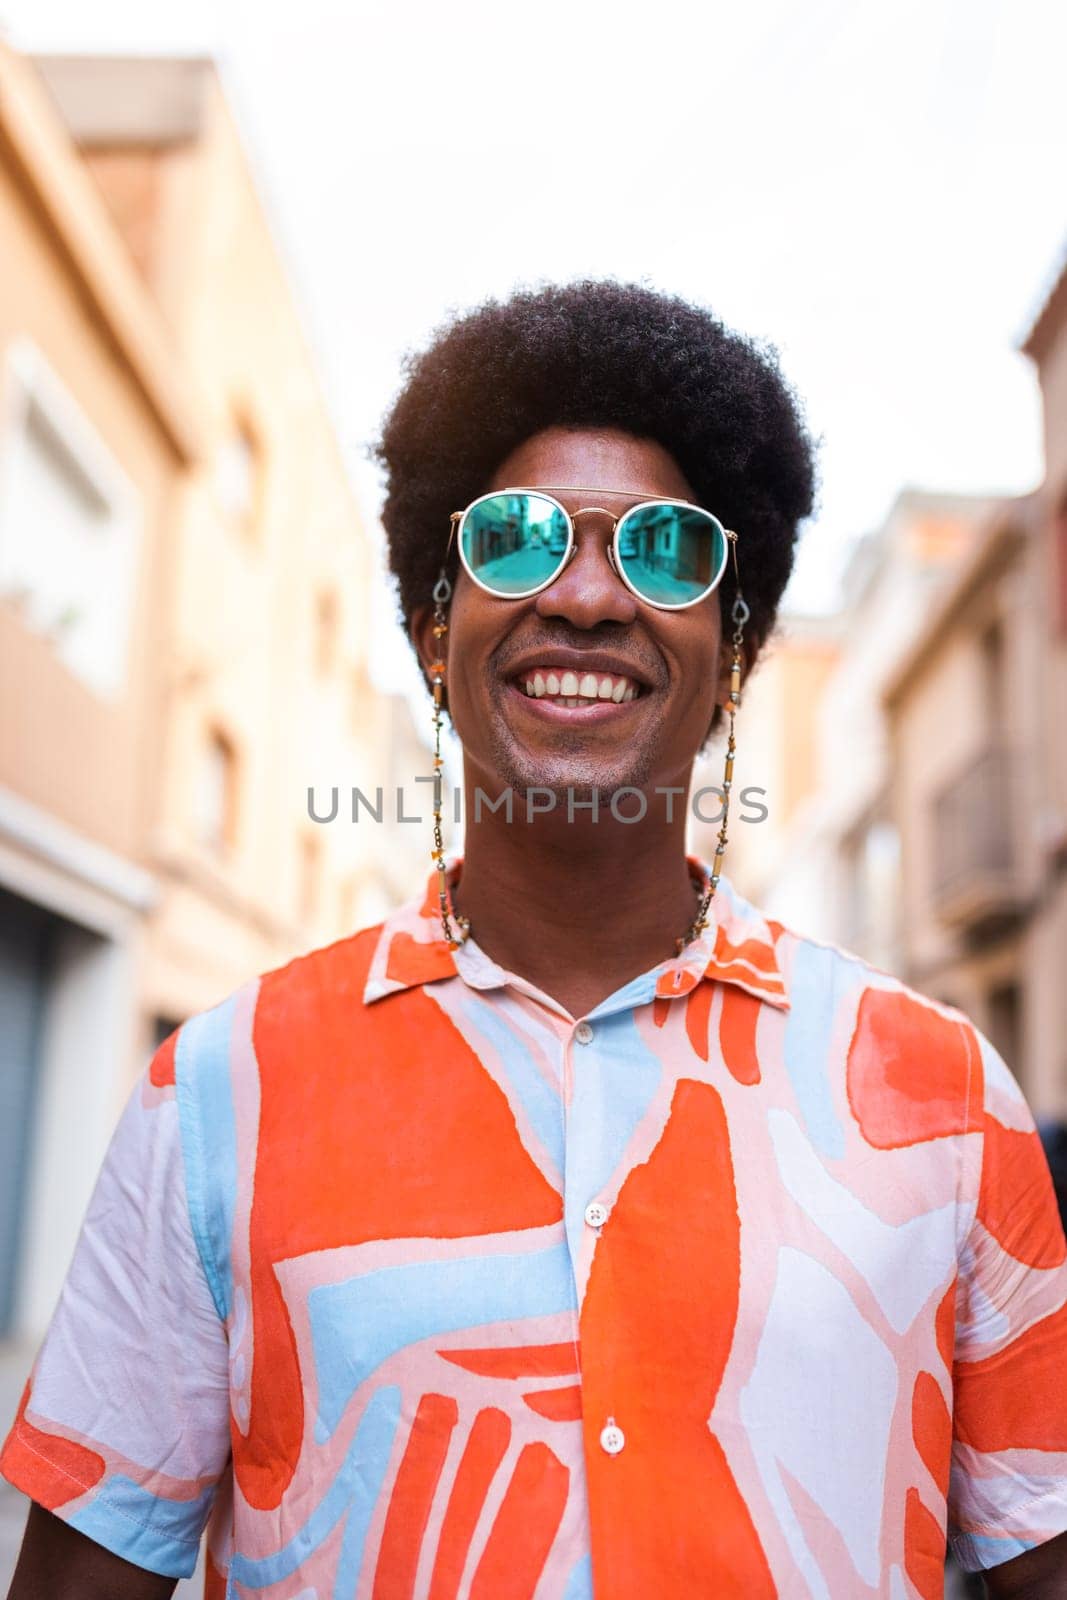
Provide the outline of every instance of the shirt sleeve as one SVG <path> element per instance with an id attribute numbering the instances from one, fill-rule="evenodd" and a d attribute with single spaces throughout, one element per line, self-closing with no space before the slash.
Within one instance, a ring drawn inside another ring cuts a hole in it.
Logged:
<path id="1" fill-rule="evenodd" d="M 101 1170 L 62 1293 L 0 1458 L 0 1470 L 11 1484 L 104 1547 L 144 1569 L 174 1578 L 191 1575 L 217 1483 L 229 1457 L 228 1347 L 225 1328 L 210 1292 L 191 1229 L 174 1080 L 174 1035 L 157 1053 L 125 1108 Z"/>
<path id="2" fill-rule="evenodd" d="M 987 1041 L 980 1038 L 983 1092 L 972 1126 L 981 1124 L 982 1164 L 970 1227 L 960 1257 L 956 1304 L 953 1439 L 948 1511 L 951 1547 L 962 1566 L 972 1571 L 995 1566 L 1067 1530 L 1067 1250 L 1049 1169 L 1030 1110 L 1011 1073 Z"/>

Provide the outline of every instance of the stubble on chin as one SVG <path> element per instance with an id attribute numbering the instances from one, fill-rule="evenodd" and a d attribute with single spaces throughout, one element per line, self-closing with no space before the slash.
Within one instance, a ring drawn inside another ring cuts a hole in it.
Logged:
<path id="1" fill-rule="evenodd" d="M 575 802 L 591 799 L 594 789 L 606 803 L 613 792 L 625 788 L 646 789 L 653 772 L 653 752 L 644 745 L 627 747 L 613 756 L 591 754 L 580 737 L 563 735 L 549 756 L 536 756 L 513 740 L 499 721 L 489 729 L 489 768 L 498 776 L 501 789 L 510 788 L 519 800 L 531 789 L 551 792 L 559 802 L 565 802 L 569 794 Z"/>

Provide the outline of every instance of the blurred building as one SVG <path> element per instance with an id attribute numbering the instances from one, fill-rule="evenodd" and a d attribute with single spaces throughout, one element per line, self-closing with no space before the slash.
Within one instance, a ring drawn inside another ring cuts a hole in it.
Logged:
<path id="1" fill-rule="evenodd" d="M 772 915 L 849 949 L 972 1015 L 1014 1068 L 1039 1119 L 1067 1118 L 1067 668 L 1067 271 L 1056 283 L 1023 347 L 1037 367 L 1044 407 L 1046 480 L 1034 495 L 1005 501 L 906 490 L 898 499 L 885 526 L 859 543 L 847 571 L 842 612 L 823 619 L 787 617 L 746 689 L 739 721 L 736 802 L 750 784 L 765 789 L 766 819 L 746 826 L 743 806 L 731 824 L 728 869 L 738 885 Z M 716 783 L 714 761 L 702 781 Z"/>
<path id="2" fill-rule="evenodd" d="M 0 1335 L 35 1335 L 49 1313 L 118 1105 L 153 1044 L 189 1013 L 211 1005 L 251 975 L 372 919 L 423 876 L 429 841 L 423 828 L 351 822 L 347 794 L 391 783 L 398 767 L 430 768 L 406 706 L 371 690 L 367 663 L 371 554 L 289 284 L 221 85 L 209 61 L 54 58 L 32 63 L 0 48 L 0 809 Z M 308 817 L 308 789 L 340 792 L 337 822 L 323 827 Z"/>
<path id="3" fill-rule="evenodd" d="M 886 688 L 894 756 L 895 808 L 902 827 L 901 903 L 906 928 L 905 974 L 920 987 L 966 1009 L 1014 1066 L 1039 1117 L 1067 1117 L 1067 672 L 1067 279 L 1061 276 L 1024 347 L 1037 365 L 1044 407 L 1046 479 L 1037 494 L 999 507 L 986 521 L 977 544 Z"/>
<path id="4" fill-rule="evenodd" d="M 784 867 L 788 841 L 797 828 L 797 817 L 817 786 L 815 724 L 827 680 L 832 675 L 839 656 L 838 629 L 833 618 L 810 618 L 794 614 L 782 617 L 773 638 L 764 649 L 752 678 L 743 684 L 742 709 L 736 720 L 737 755 L 731 800 L 725 872 L 739 890 L 763 907 Z M 720 734 L 696 765 L 690 813 L 690 843 L 709 862 L 715 851 L 721 805 L 724 734 Z M 808 928 L 813 928 L 809 907 Z"/>
<path id="5" fill-rule="evenodd" d="M 987 501 L 908 489 L 898 497 L 884 525 L 858 543 L 845 574 L 843 610 L 822 618 L 786 616 L 746 689 L 738 722 L 738 772 L 741 787 L 757 784 L 766 789 L 764 822 L 731 825 L 730 870 L 738 885 L 772 915 L 818 938 L 853 949 L 882 969 L 899 969 L 902 959 L 898 901 L 899 837 L 893 808 L 889 732 L 882 700 L 884 688 L 972 543 Z"/>

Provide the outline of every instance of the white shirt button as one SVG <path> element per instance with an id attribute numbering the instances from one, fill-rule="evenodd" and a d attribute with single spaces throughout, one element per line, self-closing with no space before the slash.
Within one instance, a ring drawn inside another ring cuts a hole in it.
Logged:
<path id="1" fill-rule="evenodd" d="M 594 1036 L 594 1031 L 591 1025 L 587 1021 L 583 1020 L 576 1025 L 574 1032 L 574 1037 L 579 1044 L 586 1045 L 590 1043 Z"/>
<path id="2" fill-rule="evenodd" d="M 621 1452 L 625 1444 L 625 1437 L 622 1431 L 615 1422 L 613 1418 L 609 1418 L 600 1435 L 600 1445 L 606 1453 L 613 1456 Z"/>
<path id="3" fill-rule="evenodd" d="M 584 1214 L 585 1222 L 592 1228 L 601 1228 L 606 1221 L 609 1213 L 606 1205 L 599 1201 L 592 1201 L 587 1206 Z"/>

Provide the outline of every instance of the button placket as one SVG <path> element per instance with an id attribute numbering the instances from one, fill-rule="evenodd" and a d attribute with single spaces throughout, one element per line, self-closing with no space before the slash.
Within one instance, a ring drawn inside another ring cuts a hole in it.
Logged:
<path id="1" fill-rule="evenodd" d="M 608 1200 L 599 1197 L 589 1198 L 587 1189 L 584 1200 L 571 1193 L 571 1229 L 578 1215 L 593 1237 L 586 1234 L 584 1246 L 572 1231 L 571 1239 L 575 1262 L 584 1262 L 583 1270 L 587 1271 L 593 1250 L 602 1248 L 601 1231 L 610 1218 L 611 1206 Z M 593 1075 L 583 1072 L 583 1063 L 578 1054 L 578 1047 L 588 1047 L 599 1039 L 599 1053 L 609 1049 L 610 1018 L 603 1018 L 595 1025 L 584 1017 L 573 1024 L 570 1035 L 571 1049 L 565 1053 L 569 1059 L 573 1055 L 575 1079 L 587 1087 L 599 1081 L 595 1057 L 587 1063 Z M 626 1435 L 611 1414 L 598 1426 L 590 1416 L 586 1421 L 593 1424 L 586 1436 L 588 1449 L 595 1440 L 602 1455 L 614 1460 L 626 1447 Z M 587 1117 L 593 1109 L 587 1098 L 581 1100 Z M 595 1352 L 591 1351 L 588 1358 L 595 1362 Z M 602 1027 L 608 1029 L 604 1034 L 599 1033 Z M 593 1130 L 585 1128 L 586 1135 Z"/>

